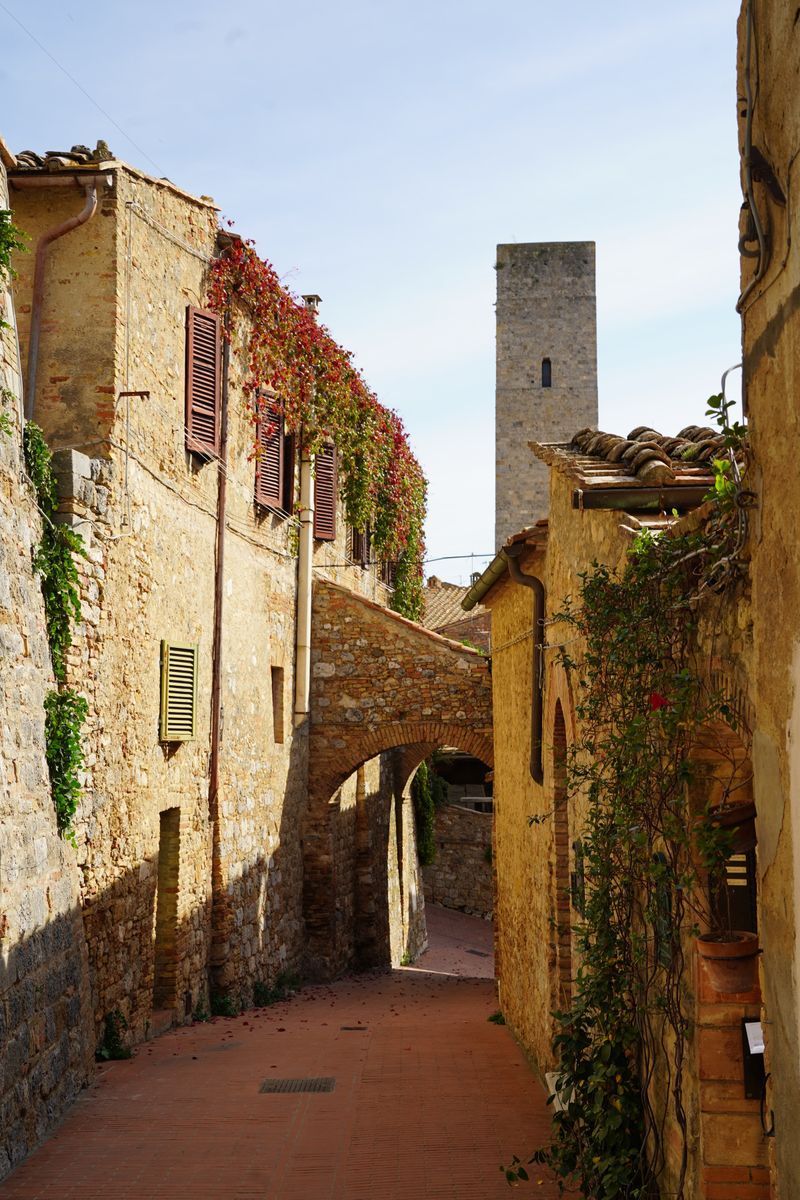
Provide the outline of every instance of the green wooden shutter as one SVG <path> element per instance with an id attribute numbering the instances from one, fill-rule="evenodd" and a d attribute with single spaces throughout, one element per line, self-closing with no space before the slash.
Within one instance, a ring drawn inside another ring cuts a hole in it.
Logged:
<path id="1" fill-rule="evenodd" d="M 196 735 L 197 686 L 198 647 L 196 644 L 179 644 L 161 641 L 161 695 L 160 740 L 170 742 L 178 742 L 194 739 Z"/>

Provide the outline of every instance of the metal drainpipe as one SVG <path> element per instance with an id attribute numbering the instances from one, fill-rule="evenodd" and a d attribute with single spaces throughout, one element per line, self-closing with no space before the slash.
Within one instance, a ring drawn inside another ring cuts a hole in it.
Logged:
<path id="1" fill-rule="evenodd" d="M 313 464 L 312 456 L 303 450 L 301 454 L 300 477 L 300 522 L 298 556 L 295 695 L 294 722 L 296 727 L 301 726 L 309 714 L 312 602 L 313 534 L 314 511 L 312 470 Z"/>
<path id="2" fill-rule="evenodd" d="M 85 204 L 80 212 L 41 235 L 37 243 L 34 275 L 27 367 L 27 387 L 25 403 L 25 420 L 31 420 L 35 412 L 35 395 L 48 245 L 88 221 L 95 215 L 97 207 L 97 188 L 99 183 L 110 187 L 111 177 L 106 175 L 93 175 L 84 178 L 72 176 L 61 178 L 47 177 L 15 178 L 11 180 L 12 186 L 18 188 L 49 186 L 61 186 L 73 182 L 83 187 L 85 194 Z"/>
<path id="3" fill-rule="evenodd" d="M 299 727 L 309 718 L 310 702 L 313 556 L 314 499 L 313 488 L 313 456 L 301 448 L 300 485 L 300 522 L 298 556 L 296 641 L 294 726 Z M 314 293 L 303 296 L 306 309 L 315 317 L 321 298 Z M 300 436 L 302 447 L 303 433 L 301 429 Z"/>
<path id="4" fill-rule="evenodd" d="M 225 971 L 229 950 L 228 928 L 229 904 L 224 885 L 221 854 L 220 781 L 220 753 L 222 718 L 221 680 L 222 672 L 222 645 L 224 598 L 224 565 L 227 483 L 228 409 L 230 345 L 228 334 L 230 315 L 226 314 L 223 348 L 220 408 L 220 441 L 218 467 L 218 497 L 215 564 L 211 710 L 211 740 L 209 770 L 209 815 L 212 825 L 212 941 L 211 966 L 215 984 L 225 991 Z"/>
<path id="5" fill-rule="evenodd" d="M 522 543 L 502 549 L 502 553 L 507 562 L 510 577 L 516 583 L 529 588 L 533 591 L 533 626 L 534 632 L 532 658 L 533 681 L 531 711 L 531 732 L 530 775 L 537 784 L 543 784 L 542 728 L 542 673 L 545 603 L 545 587 L 539 579 L 522 571 L 517 560 L 523 549 Z"/>

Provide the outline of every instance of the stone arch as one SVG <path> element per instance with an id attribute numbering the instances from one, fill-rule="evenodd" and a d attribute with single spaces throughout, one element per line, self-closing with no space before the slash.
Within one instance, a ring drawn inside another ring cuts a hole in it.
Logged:
<path id="1" fill-rule="evenodd" d="M 419 764 L 434 748 L 446 745 L 455 747 L 478 758 L 492 767 L 494 762 L 493 743 L 489 734 L 466 729 L 460 724 L 429 720 L 422 722 L 407 722 L 386 724 L 362 736 L 348 755 L 344 747 L 340 747 L 342 754 L 337 764 L 315 774 L 314 781 L 314 799 L 328 801 L 349 777 L 369 760 L 383 753 L 397 749 L 408 750 L 415 746 L 420 748 L 412 753 L 411 759 L 420 754 L 407 774 L 407 780 Z"/>

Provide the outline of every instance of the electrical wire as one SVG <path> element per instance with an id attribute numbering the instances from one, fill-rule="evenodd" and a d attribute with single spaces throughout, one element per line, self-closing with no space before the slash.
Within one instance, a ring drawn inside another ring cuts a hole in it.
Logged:
<path id="1" fill-rule="evenodd" d="M 163 176 L 165 175 L 163 170 L 147 153 L 114 119 L 55 57 L 43 44 L 4 3 L 0 0 L 0 7 L 23 31 L 34 43 L 90 102 L 145 159 Z"/>

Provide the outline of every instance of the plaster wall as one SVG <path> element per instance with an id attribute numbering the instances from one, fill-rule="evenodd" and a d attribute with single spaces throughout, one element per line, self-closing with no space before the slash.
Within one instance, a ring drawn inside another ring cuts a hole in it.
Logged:
<path id="1" fill-rule="evenodd" d="M 783 1200 L 800 1194 L 800 1154 L 791 1132 L 800 1106 L 800 943 L 797 924 L 800 907 L 800 664 L 800 572 L 794 499 L 800 488 L 800 470 L 796 450 L 800 433 L 800 266 L 798 221 L 795 203 L 800 112 L 796 70 L 800 31 L 794 8 L 772 0 L 762 0 L 756 5 L 743 4 L 739 21 L 737 105 L 744 191 L 747 179 L 745 157 L 747 74 L 758 95 L 752 116 L 752 142 L 768 166 L 752 179 L 752 195 L 766 234 L 767 254 L 756 280 L 757 259 L 741 259 L 744 385 L 755 469 L 752 483 L 759 503 L 753 518 L 752 551 L 754 662 L 750 693 L 755 719 L 753 754 L 757 816 L 765 1002 L 770 1021 L 767 1028 L 767 1068 L 771 1073 L 768 1102 L 775 1114 L 776 1195 Z M 756 22 L 748 61 L 747 12 Z"/>

